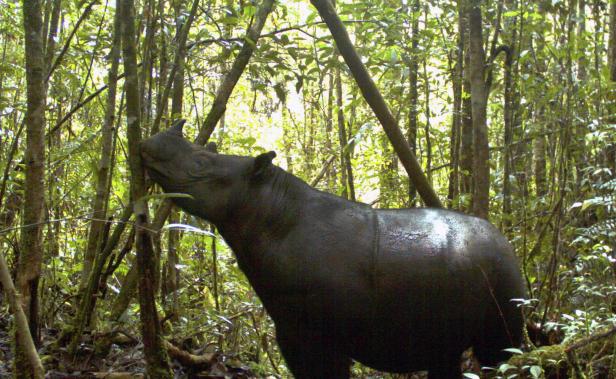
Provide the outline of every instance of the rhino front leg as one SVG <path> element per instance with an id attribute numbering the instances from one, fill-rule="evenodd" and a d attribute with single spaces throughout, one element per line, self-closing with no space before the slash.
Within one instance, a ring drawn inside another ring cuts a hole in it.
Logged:
<path id="1" fill-rule="evenodd" d="M 348 379 L 350 376 L 350 358 L 338 349 L 337 344 L 332 336 L 328 336 L 323 331 L 319 330 L 309 329 L 301 325 L 287 326 L 281 326 L 277 325 L 276 331 L 277 339 L 281 352 L 284 357 L 288 367 L 296 379 L 321 379 L 325 378 L 334 379 Z"/>

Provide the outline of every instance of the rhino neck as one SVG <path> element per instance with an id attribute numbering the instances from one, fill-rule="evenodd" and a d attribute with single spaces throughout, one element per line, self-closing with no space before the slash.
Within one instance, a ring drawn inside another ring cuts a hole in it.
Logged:
<path id="1" fill-rule="evenodd" d="M 302 221 L 302 215 L 312 193 L 316 191 L 298 178 L 276 167 L 273 174 L 266 183 L 237 196 L 243 200 L 232 207 L 232 211 L 225 220 L 215 223 L 221 234 L 237 256 L 239 264 L 244 271 L 259 266 L 262 255 L 274 248 Z"/>

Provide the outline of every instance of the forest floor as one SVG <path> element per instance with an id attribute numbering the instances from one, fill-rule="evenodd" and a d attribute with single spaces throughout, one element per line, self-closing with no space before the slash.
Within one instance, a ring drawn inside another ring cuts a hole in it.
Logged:
<path id="1" fill-rule="evenodd" d="M 106 354 L 95 354 L 95 348 L 98 338 L 84 337 L 85 342 L 80 346 L 77 359 L 72 359 L 66 355 L 65 348 L 56 348 L 57 331 L 51 330 L 43 330 L 41 347 L 39 351 L 42 360 L 47 371 L 46 378 L 53 379 L 95 379 L 99 378 L 114 379 L 123 379 L 144 378 L 145 364 L 142 350 L 143 345 L 134 340 L 118 344 L 112 342 Z M 175 378 L 214 379 L 243 379 L 258 378 L 247 369 L 242 367 L 236 368 L 225 364 L 224 356 L 218 356 L 207 369 L 195 369 L 187 368 L 171 358 L 173 372 Z M 13 351 L 11 333 L 8 313 L 0 313 L 0 379 L 11 378 L 12 374 Z"/>

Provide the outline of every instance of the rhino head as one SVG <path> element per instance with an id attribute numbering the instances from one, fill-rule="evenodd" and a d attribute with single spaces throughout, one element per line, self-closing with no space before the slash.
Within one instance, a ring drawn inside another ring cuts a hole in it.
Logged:
<path id="1" fill-rule="evenodd" d="M 259 186 L 265 185 L 267 179 L 273 172 L 272 160 L 276 155 L 273 151 L 259 155 L 255 158 L 220 154 L 216 152 L 215 144 L 211 143 L 204 147 L 190 142 L 183 137 L 183 126 L 186 120 L 178 120 L 169 128 L 141 142 L 140 151 L 143 163 L 149 176 L 168 193 L 181 193 L 189 195 L 193 198 L 174 198 L 173 201 L 184 210 L 196 216 L 215 223 L 226 221 L 240 207 L 250 200 L 252 190 Z"/>

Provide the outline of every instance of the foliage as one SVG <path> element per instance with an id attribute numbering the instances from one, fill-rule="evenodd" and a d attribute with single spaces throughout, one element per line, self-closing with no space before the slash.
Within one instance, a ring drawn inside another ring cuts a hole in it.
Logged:
<path id="1" fill-rule="evenodd" d="M 483 2 L 485 45 L 489 54 L 502 44 L 514 48 L 513 78 L 516 101 L 505 104 L 505 54 L 500 54 L 487 64 L 493 76 L 488 101 L 490 160 L 490 220 L 509 237 L 520 259 L 529 292 L 528 320 L 561 331 L 565 343 L 596 334 L 616 323 L 616 187 L 614 155 L 616 128 L 613 90 L 606 53 L 608 1 L 523 1 Z M 263 151 L 278 150 L 277 164 L 310 183 L 330 157 L 335 156 L 316 188 L 344 196 L 342 150 L 350 152 L 357 200 L 379 207 L 405 207 L 414 204 L 408 194 L 408 178 L 338 53 L 328 31 L 308 1 L 279 1 L 251 60 L 227 104 L 225 116 L 211 137 L 223 153 L 255 156 Z M 51 330 L 63 330 L 70 323 L 76 309 L 96 179 L 105 109 L 104 92 L 82 106 L 82 102 L 106 83 L 112 39 L 114 2 L 98 2 L 82 23 L 49 80 L 47 102 L 48 132 L 74 107 L 78 111 L 47 137 L 45 257 L 41 289 L 41 317 L 46 341 L 55 339 Z M 409 127 L 411 62 L 418 62 L 418 107 L 417 156 L 438 194 L 445 200 L 458 151 L 451 152 L 456 111 L 454 107 L 458 26 L 458 2 L 424 1 L 415 9 L 410 1 L 338 1 L 337 7 L 363 60 L 405 133 Z M 175 246 L 170 246 L 168 228 L 156 235 L 161 267 L 159 310 L 166 318 L 164 333 L 191 351 L 224 351 L 229 363 L 249 367 L 256 375 L 288 375 L 275 344 L 274 331 L 270 321 L 223 240 L 184 227 Z M 0 0 L 0 171 L 9 173 L 0 183 L 0 252 L 14 263 L 19 253 L 20 197 L 23 191 L 24 132 L 13 155 L 10 149 L 24 119 L 26 93 L 21 2 Z M 186 134 L 195 137 L 210 108 L 219 85 L 241 47 L 246 30 L 252 21 L 259 2 L 203 1 L 189 34 L 184 79 L 183 117 L 188 119 Z M 179 2 L 144 0 L 137 5 L 140 62 L 147 60 L 147 34 L 152 16 L 159 21 L 154 28 L 152 70 L 141 74 L 144 87 L 143 134 L 150 134 L 159 111 L 166 127 L 171 121 L 169 110 L 157 108 L 166 84 L 164 74 L 174 60 L 176 29 L 189 13 Z M 110 319 L 113 305 L 135 260 L 132 249 L 106 279 L 92 327 L 95 333 L 119 327 L 136 337 L 138 304 L 129 307 L 118 322 Z M 112 232 L 130 196 L 124 111 L 119 92 L 113 167 L 107 209 Z M 576 351 L 576 370 L 585 374 L 616 371 L 614 336 Z M 58 57 L 84 10 L 82 2 L 64 1 L 54 57 Z M 544 377 L 559 358 L 542 358 L 546 354 L 564 354 L 556 347 L 536 351 L 519 376 Z M 341 146 L 338 134 L 337 107 L 334 83 L 338 71 L 342 78 L 342 110 L 349 145 Z M 471 194 L 459 188 L 449 203 L 466 212 Z M 211 226 L 183 213 L 179 222 L 208 232 Z M 505 143 L 505 112 L 515 113 L 511 143 Z M 165 292 L 171 268 L 178 271 L 177 291 Z M 419 20 L 418 49 L 412 49 L 412 24 Z M 354 369 L 355 376 L 381 375 L 358 365 Z M 177 251 L 178 261 L 168 268 L 170 249 Z M 180 312 L 174 317 L 169 313 L 175 302 Z M 505 178 L 511 183 L 511 194 L 505 194 Z M 46 1 L 47 21 L 54 1 Z M 505 365 L 497 375 L 511 377 Z M 124 246 L 129 235 L 125 232 L 118 246 Z M 511 212 L 503 212 L 507 200 L 511 202 Z M 153 209 L 163 201 L 156 197 Z M 464 88 L 462 99 L 471 96 Z M 506 156 L 512 169 L 506 170 Z"/>

